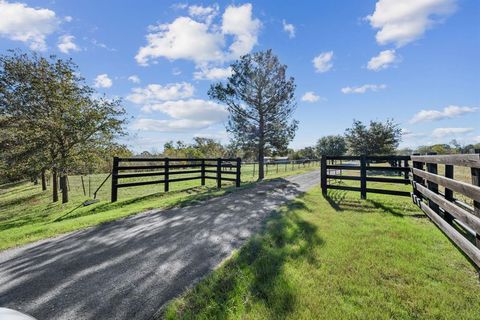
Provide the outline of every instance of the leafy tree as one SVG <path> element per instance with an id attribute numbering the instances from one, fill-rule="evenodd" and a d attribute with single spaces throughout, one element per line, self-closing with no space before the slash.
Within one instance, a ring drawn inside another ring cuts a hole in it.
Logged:
<path id="1" fill-rule="evenodd" d="M 53 180 L 52 189 L 54 202 L 58 200 L 57 175 L 60 175 L 62 190 L 62 202 L 68 202 L 67 174 L 78 164 L 78 159 L 99 149 L 107 148 L 118 134 L 123 134 L 124 112 L 120 100 L 103 97 L 96 97 L 96 92 L 86 84 L 83 78 L 79 76 L 78 67 L 70 60 L 57 59 L 53 56 L 45 58 L 35 54 L 28 54 L 14 51 L 9 55 L 0 56 L 0 113 L 3 123 L 16 132 L 22 132 L 21 137 L 9 145 L 12 154 L 20 151 L 30 155 L 30 159 L 40 160 L 40 168 L 49 167 L 52 172 Z"/>
<path id="2" fill-rule="evenodd" d="M 291 119 L 296 106 L 294 92 L 296 88 L 293 77 L 286 78 L 286 65 L 282 65 L 277 57 L 270 50 L 245 55 L 231 65 L 233 72 L 225 83 L 212 84 L 208 93 L 211 98 L 225 104 L 229 112 L 229 120 L 226 127 L 228 132 L 232 133 L 238 145 L 248 150 L 255 149 L 259 164 L 259 180 L 264 179 L 264 157 L 267 150 L 286 150 L 289 143 L 293 138 L 299 122 Z"/>
<path id="3" fill-rule="evenodd" d="M 389 119 L 385 122 L 374 121 L 370 121 L 369 128 L 360 121 L 354 120 L 352 127 L 347 129 L 345 133 L 345 137 L 349 151 L 352 155 L 380 155 L 393 154 L 401 141 L 401 130 L 398 125 Z"/>
<path id="4" fill-rule="evenodd" d="M 340 156 L 345 154 L 347 150 L 346 142 L 344 137 L 340 135 L 329 135 L 319 139 L 316 145 L 316 152 L 318 156 L 325 155 Z"/>

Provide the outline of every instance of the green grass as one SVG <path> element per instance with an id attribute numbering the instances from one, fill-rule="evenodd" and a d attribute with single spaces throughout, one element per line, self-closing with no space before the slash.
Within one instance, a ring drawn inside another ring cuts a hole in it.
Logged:
<path id="1" fill-rule="evenodd" d="M 326 199 L 317 188 L 292 202 L 270 218 L 263 232 L 253 238 L 220 267 L 200 283 L 169 305 L 163 315 L 168 319 L 480 319 L 480 287 L 477 273 L 472 265 L 448 239 L 412 204 L 409 198 L 368 194 L 368 200 L 360 200 L 357 192 L 331 191 Z"/>
<path id="2" fill-rule="evenodd" d="M 70 192 L 70 201 L 63 205 L 59 202 L 51 203 L 51 191 L 50 186 L 46 192 L 41 192 L 41 186 L 28 182 L 24 182 L 0 185 L 0 250 L 99 224 L 151 209 L 184 205 L 210 197 L 221 195 L 234 189 L 231 183 L 225 183 L 224 188 L 219 190 L 215 189 L 215 180 L 207 180 L 206 187 L 199 187 L 200 180 L 171 183 L 169 193 L 163 193 L 163 184 L 119 189 L 118 202 L 110 204 L 110 187 L 111 183 L 109 179 L 100 190 L 97 198 L 102 201 L 85 207 L 81 204 L 88 199 L 89 188 L 91 195 L 107 176 L 107 174 L 101 174 L 84 177 L 84 184 L 87 196 L 84 195 L 80 176 L 69 176 Z M 312 166 L 295 165 L 293 171 L 291 166 L 284 168 L 281 164 L 277 173 L 276 166 L 271 166 L 269 170 L 268 179 L 299 173 L 319 168 Z M 242 181 L 244 187 L 248 187 L 256 178 L 253 174 L 253 167 L 245 164 L 242 168 Z"/>

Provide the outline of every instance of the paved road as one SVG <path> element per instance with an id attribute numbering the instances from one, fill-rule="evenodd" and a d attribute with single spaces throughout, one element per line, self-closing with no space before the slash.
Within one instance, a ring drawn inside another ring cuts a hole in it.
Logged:
<path id="1" fill-rule="evenodd" d="M 320 182 L 317 171 L 279 180 L 261 183 L 251 189 L 242 190 L 192 206 L 162 210 L 154 210 L 117 221 L 9 250 L 0 253 L 0 307 L 10 307 L 43 319 L 148 319 L 168 301 L 182 292 L 210 272 L 235 249 L 240 247 L 249 236 L 260 228 L 264 219 L 273 210 Z"/>

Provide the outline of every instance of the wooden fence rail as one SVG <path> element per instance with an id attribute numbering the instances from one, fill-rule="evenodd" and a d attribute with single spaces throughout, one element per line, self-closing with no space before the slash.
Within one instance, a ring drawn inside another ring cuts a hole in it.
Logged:
<path id="1" fill-rule="evenodd" d="M 360 192 L 362 199 L 367 199 L 367 193 L 372 193 L 387 194 L 401 196 L 410 196 L 410 192 L 395 190 L 391 190 L 372 188 L 368 188 L 367 182 L 379 182 L 395 184 L 411 184 L 408 175 L 410 171 L 409 162 L 411 156 L 327 156 L 325 155 L 321 157 L 321 183 L 322 193 L 326 196 L 328 189 L 355 191 Z M 360 187 L 340 185 L 335 185 L 328 182 L 332 179 L 337 180 L 343 180 L 360 181 Z M 400 178 L 380 177 L 375 177 L 367 175 L 370 173 L 378 173 L 380 172 L 391 172 L 400 174 Z M 360 175 L 342 175 L 343 171 L 358 171 Z M 389 163 L 391 166 L 382 166 L 370 165 L 377 162 Z M 341 160 L 341 164 L 334 163 Z"/>
<path id="2" fill-rule="evenodd" d="M 236 187 L 239 187 L 241 182 L 241 158 L 232 159 L 224 158 L 213 159 L 207 158 L 203 159 L 185 158 L 125 158 L 113 157 L 111 200 L 113 202 L 118 201 L 118 188 L 141 186 L 153 184 L 164 184 L 164 191 L 168 192 L 171 183 L 192 180 L 200 180 L 201 185 L 205 185 L 206 178 L 216 180 L 219 189 L 223 181 L 235 182 Z M 151 177 L 157 177 L 161 177 L 156 180 L 125 182 L 119 183 L 120 179 Z M 183 175 L 190 175 L 185 177 L 180 177 Z M 207 174 L 212 174 L 213 172 L 214 176 Z M 136 163 L 132 165 L 129 163 Z"/>
<path id="3" fill-rule="evenodd" d="M 480 269 L 480 154 L 476 154 L 442 155 L 416 155 L 410 156 L 413 162 L 412 177 L 413 192 L 412 199 L 427 215 L 471 260 Z M 454 179 L 455 166 L 469 167 L 471 172 L 471 184 Z M 456 192 L 472 200 L 472 205 L 467 204 L 454 197 Z M 445 176 L 438 175 L 438 165 L 445 165 Z M 445 193 L 439 192 L 439 186 L 444 187 Z"/>

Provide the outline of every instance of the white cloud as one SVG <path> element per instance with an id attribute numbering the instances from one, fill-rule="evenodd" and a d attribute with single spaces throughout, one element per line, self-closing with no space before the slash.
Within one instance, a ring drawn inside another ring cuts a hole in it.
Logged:
<path id="1" fill-rule="evenodd" d="M 464 107 L 452 105 L 446 107 L 442 110 L 422 110 L 415 114 L 410 121 L 412 123 L 416 123 L 426 121 L 430 121 L 446 119 L 453 118 L 469 113 L 475 112 L 480 108 L 474 107 Z"/>
<path id="2" fill-rule="evenodd" d="M 190 16 L 198 18 L 204 21 L 208 24 L 210 24 L 213 19 L 218 13 L 219 9 L 218 5 L 210 6 L 205 7 L 196 5 L 192 5 L 188 7 L 188 12 Z"/>
<path id="3" fill-rule="evenodd" d="M 195 20 L 191 17 L 178 17 L 173 22 L 150 27 L 150 33 L 146 35 L 147 45 L 140 48 L 135 58 L 140 65 L 147 65 L 152 61 L 162 57 L 172 60 L 182 59 L 194 61 L 197 66 L 203 66 L 209 63 L 222 63 L 250 52 L 257 41 L 258 34 L 261 24 L 259 20 L 252 17 L 252 4 L 245 4 L 240 6 L 229 5 L 223 14 L 221 25 L 213 25 L 200 19 Z M 206 11 L 204 7 L 192 6 L 189 10 L 197 18 L 201 11 Z M 234 38 L 226 51 L 227 40 Z"/>
<path id="4" fill-rule="evenodd" d="M 425 133 L 417 133 L 413 132 L 410 130 L 406 129 L 402 129 L 402 135 L 405 139 L 409 139 L 420 138 L 427 136 L 426 135 Z"/>
<path id="5" fill-rule="evenodd" d="M 149 112 L 158 111 L 171 117 L 171 119 L 140 119 L 134 122 L 133 127 L 134 129 L 165 132 L 189 132 L 193 130 L 203 129 L 225 121 L 228 116 L 227 110 L 221 105 L 214 102 L 200 99 L 190 99 L 186 100 L 181 100 L 161 102 L 149 105 L 143 105 L 142 111 Z"/>
<path id="6" fill-rule="evenodd" d="M 432 137 L 437 138 L 443 138 L 448 136 L 449 138 L 453 136 L 461 135 L 474 131 L 474 128 L 460 128 L 456 127 L 458 128 L 438 128 L 434 129 L 432 133 Z"/>
<path id="7" fill-rule="evenodd" d="M 128 80 L 132 82 L 137 84 L 141 82 L 140 78 L 136 75 L 132 75 L 128 77 Z"/>
<path id="8" fill-rule="evenodd" d="M 368 91 L 378 92 L 377 91 L 385 89 L 387 86 L 384 84 L 378 84 L 380 85 L 374 84 L 366 84 L 366 85 L 355 87 L 345 87 L 341 89 L 341 92 L 345 94 L 361 94 L 365 93 Z"/>
<path id="9" fill-rule="evenodd" d="M 101 74 L 96 77 L 94 82 L 94 86 L 98 88 L 109 88 L 111 87 L 113 83 L 112 81 L 107 74 Z"/>
<path id="10" fill-rule="evenodd" d="M 12 3 L 0 0 L 0 36 L 12 40 L 27 43 L 32 50 L 43 51 L 47 50 L 46 37 L 55 31 L 58 27 L 60 22 L 54 11 L 47 9 L 37 9 L 30 7 L 22 3 Z"/>
<path id="11" fill-rule="evenodd" d="M 292 24 L 288 23 L 284 20 L 282 21 L 283 29 L 284 31 L 288 33 L 289 38 L 294 38 L 295 36 L 295 26 Z"/>
<path id="12" fill-rule="evenodd" d="M 302 96 L 301 101 L 307 102 L 311 102 L 311 103 L 319 101 L 321 98 L 321 97 L 317 95 L 312 91 L 308 91 L 310 92 L 307 92 Z"/>
<path id="13" fill-rule="evenodd" d="M 396 56 L 396 51 L 394 50 L 384 50 L 379 53 L 379 55 L 372 57 L 368 63 L 367 68 L 370 70 L 378 71 L 389 67 L 393 64 L 399 60 Z"/>
<path id="14" fill-rule="evenodd" d="M 73 21 L 73 17 L 69 16 L 65 16 L 63 20 L 66 22 L 70 22 Z"/>
<path id="15" fill-rule="evenodd" d="M 224 121 L 228 117 L 228 112 L 223 106 L 212 101 L 199 99 L 190 99 L 184 100 L 168 101 L 149 105 L 145 105 L 142 109 L 142 111 L 147 112 L 158 111 L 168 115 L 175 119 L 184 119 L 204 121 L 210 121 L 212 124 Z"/>
<path id="16" fill-rule="evenodd" d="M 74 43 L 75 37 L 71 35 L 63 35 L 59 37 L 59 40 L 57 46 L 59 50 L 63 53 L 68 54 L 72 51 L 80 51 L 80 48 Z"/>
<path id="17" fill-rule="evenodd" d="M 382 45 L 393 43 L 400 47 L 418 39 L 424 34 L 426 30 L 446 17 L 454 12 L 456 7 L 456 0 L 378 0 L 375 7 L 373 14 L 366 17 L 370 24 L 375 29 L 379 29 L 376 35 L 377 42 Z"/>
<path id="18" fill-rule="evenodd" d="M 235 59 L 240 56 L 249 53 L 257 43 L 258 32 L 261 26 L 260 20 L 252 18 L 252 5 L 248 3 L 237 7 L 233 5 L 228 6 L 225 11 L 222 18 L 222 27 L 221 27 L 223 34 L 234 36 L 234 40 L 229 49 L 230 53 L 227 59 Z"/>
<path id="19" fill-rule="evenodd" d="M 323 73 L 328 71 L 333 67 L 333 63 L 331 61 L 333 57 L 333 51 L 328 51 L 330 52 L 324 52 L 315 57 L 312 62 L 313 62 L 316 72 L 321 73 Z"/>
<path id="20" fill-rule="evenodd" d="M 223 68 L 219 68 L 213 67 L 215 68 L 202 68 L 201 67 L 199 71 L 194 72 L 194 79 L 201 80 L 217 80 L 224 79 L 228 77 L 232 74 L 232 70 L 231 67 Z"/>
<path id="21" fill-rule="evenodd" d="M 187 119 L 171 120 L 163 120 L 153 119 L 141 118 L 134 121 L 131 128 L 135 130 L 148 131 L 166 132 L 173 133 L 179 133 L 193 130 L 197 130 L 207 128 L 213 124 L 209 121 L 200 121 Z"/>
<path id="22" fill-rule="evenodd" d="M 179 83 L 173 83 L 165 85 L 155 84 L 150 84 L 143 88 L 136 88 L 132 89 L 132 93 L 127 96 L 127 101 L 128 100 L 136 104 L 150 105 L 158 103 L 162 101 L 182 99 L 191 97 L 194 93 L 194 88 L 191 84 L 184 82 Z"/>

